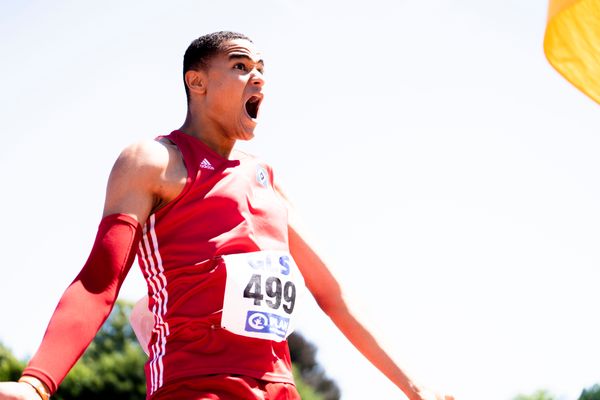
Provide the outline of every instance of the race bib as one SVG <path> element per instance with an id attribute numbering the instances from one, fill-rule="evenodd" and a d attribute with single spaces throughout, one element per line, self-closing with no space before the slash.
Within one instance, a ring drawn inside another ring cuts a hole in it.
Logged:
<path id="1" fill-rule="evenodd" d="M 258 252 L 237 254 L 222 256 L 226 266 L 227 275 L 222 316 L 221 327 L 233 333 L 249 337 L 279 341 L 285 340 L 294 330 L 294 315 L 297 315 L 298 304 L 303 296 L 305 289 L 304 280 L 293 259 L 289 253 L 284 251 L 260 251 Z"/>

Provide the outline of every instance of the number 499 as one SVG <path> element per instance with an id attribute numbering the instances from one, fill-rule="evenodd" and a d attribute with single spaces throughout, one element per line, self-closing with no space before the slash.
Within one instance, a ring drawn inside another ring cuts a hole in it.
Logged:
<path id="1" fill-rule="evenodd" d="M 295 304 L 296 292 L 296 288 L 293 282 L 287 280 L 284 285 L 278 277 L 269 277 L 265 280 L 264 293 L 263 295 L 262 278 L 261 274 L 253 274 L 244 290 L 244 297 L 254 299 L 254 305 L 260 306 L 263 299 L 270 308 L 277 309 L 283 306 L 283 310 L 288 314 L 292 314 Z M 265 294 L 267 298 L 265 300 Z"/>

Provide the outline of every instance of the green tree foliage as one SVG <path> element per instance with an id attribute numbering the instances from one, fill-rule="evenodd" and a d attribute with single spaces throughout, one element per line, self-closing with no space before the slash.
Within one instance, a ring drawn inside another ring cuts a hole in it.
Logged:
<path id="1" fill-rule="evenodd" d="M 144 399 L 146 391 L 144 368 L 147 357 L 138 344 L 134 333 L 129 324 L 128 317 L 133 304 L 119 300 L 98 334 L 82 357 L 63 381 L 53 399 L 60 400 L 82 399 L 91 400 L 110 399 L 129 400 Z"/>
<path id="2" fill-rule="evenodd" d="M 0 343 L 0 381 L 14 381 L 19 378 L 24 367 L 24 363 L 16 359 L 10 350 Z"/>
<path id="3" fill-rule="evenodd" d="M 596 384 L 590 388 L 586 389 L 583 390 L 578 400 L 600 400 L 600 385 Z"/>
<path id="4" fill-rule="evenodd" d="M 530 395 L 520 395 L 516 396 L 513 400 L 555 400 L 555 397 L 551 395 L 548 391 L 544 390 L 539 390 L 534 393 Z"/>
<path id="5" fill-rule="evenodd" d="M 324 400 L 324 397 L 320 394 L 312 387 L 305 383 L 300 374 L 297 366 L 293 365 L 293 372 L 294 378 L 296 385 L 297 390 L 300 395 L 302 400 Z"/>
<path id="6" fill-rule="evenodd" d="M 303 383 L 314 389 L 316 393 L 320 396 L 315 399 L 332 400 L 339 400 L 341 396 L 339 388 L 335 382 L 327 377 L 323 369 L 316 361 L 316 354 L 317 350 L 315 346 L 298 333 L 294 333 L 288 337 L 291 358 L 293 362 L 300 379 L 296 379 L 297 387 L 301 387 Z M 310 399 L 307 394 L 306 396 L 301 392 L 302 399 Z"/>
<path id="7" fill-rule="evenodd" d="M 548 392 L 544 390 L 540 390 L 530 395 L 519 395 L 512 400 L 555 400 L 555 397 Z M 578 400 L 600 400 L 600 384 L 596 384 L 591 387 L 583 390 Z"/>

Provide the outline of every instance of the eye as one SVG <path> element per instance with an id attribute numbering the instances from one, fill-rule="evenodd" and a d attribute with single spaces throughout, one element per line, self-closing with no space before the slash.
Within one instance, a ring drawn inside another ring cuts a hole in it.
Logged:
<path id="1" fill-rule="evenodd" d="M 247 71 L 247 68 L 245 64 L 243 63 L 237 63 L 234 65 L 234 69 L 237 69 L 243 71 Z"/>

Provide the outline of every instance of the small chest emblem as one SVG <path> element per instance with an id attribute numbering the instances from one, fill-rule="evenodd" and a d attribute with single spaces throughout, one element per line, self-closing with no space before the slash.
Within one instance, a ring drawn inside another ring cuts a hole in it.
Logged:
<path id="1" fill-rule="evenodd" d="M 203 169 L 215 170 L 214 169 L 214 168 L 210 162 L 205 158 L 204 158 L 200 164 L 199 167 Z"/>
<path id="2" fill-rule="evenodd" d="M 261 166 L 257 166 L 256 176 L 257 182 L 261 185 L 265 187 L 267 187 L 268 181 L 268 174 L 266 170 L 266 169 Z"/>

